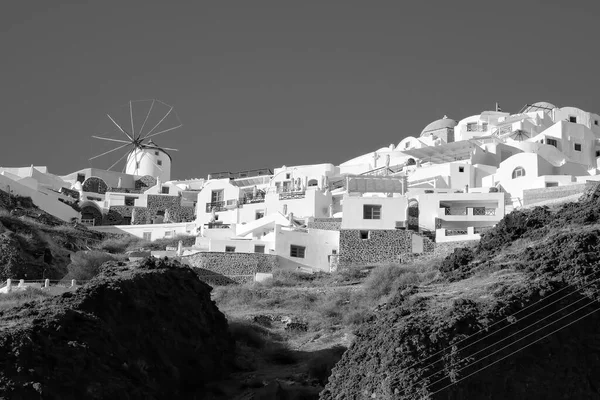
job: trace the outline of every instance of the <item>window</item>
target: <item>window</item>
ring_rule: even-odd
[[[159,152],[157,151],[154,152],[155,156],[159,156]]]
[[[157,160],[157,164],[158,166],[162,166],[162,160]]]
[[[235,252],[235,247],[233,246],[226,246],[225,248],[225,252]]]
[[[459,173],[463,173],[464,171],[464,166],[459,166]]]
[[[136,162],[136,169],[139,169],[140,168],[140,164],[137,160]]]
[[[255,213],[255,219],[257,220],[264,217],[264,210],[257,210]]]
[[[557,140],[555,139],[546,138],[546,142],[547,144],[552,146],[557,147]]]
[[[77,181],[81,183],[83,183],[85,180],[85,174],[77,174]]]
[[[143,239],[147,241],[151,241],[152,232],[143,232]]]
[[[594,125],[597,125],[595,126],[599,125],[599,121],[598,120],[594,120]]]
[[[265,253],[265,245],[255,245],[254,248],[254,252],[257,253]]]
[[[332,252],[333,255],[336,255],[337,254],[337,250],[335,249],[333,249]]]
[[[304,246],[290,245],[290,256],[293,257],[300,258],[304,258],[305,256],[305,250],[306,248]]]
[[[575,116],[569,116],[569,122],[573,123],[577,123],[577,117]]]
[[[165,214],[165,210],[159,210],[156,212],[156,216],[164,216]]]
[[[167,186],[163,186],[161,189],[161,193],[164,194],[169,194],[170,188]]]
[[[363,219],[381,219],[381,205],[364,205],[363,208]]]
[[[600,157],[600,150],[596,150],[595,155],[596,153],[596,157]]]
[[[135,197],[126,197],[125,196],[124,201],[125,206],[134,206],[135,204]]]
[[[175,231],[169,230],[171,231],[165,231],[165,233],[164,237],[167,238],[171,238],[175,236]]]
[[[223,200],[223,190],[213,190],[211,194],[211,201],[212,203],[217,202],[222,202]]]
[[[477,131],[477,123],[467,123],[466,126],[466,131],[469,132],[473,132]]]
[[[524,168],[520,167],[516,167],[512,174],[512,179],[514,179],[525,176],[526,174]]]
[[[486,132],[488,129],[488,123],[482,123],[482,131]]]
[[[369,239],[370,237],[370,233],[369,231],[365,231],[361,230],[359,233],[360,239],[365,240]]]
[[[131,225],[131,217],[123,217],[123,225]]]
[[[290,179],[291,178],[291,174],[290,173],[286,173],[286,179]]]
[[[579,143],[575,143],[574,146],[574,150],[577,151],[581,151],[581,144]]]
[[[558,182],[546,182],[545,185],[545,187],[556,187],[558,186]]]

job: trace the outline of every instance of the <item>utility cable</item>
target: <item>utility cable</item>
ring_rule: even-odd
[[[473,333],[453,344],[442,349],[420,361],[417,362],[401,370],[400,372],[404,372],[418,365],[424,361],[428,360],[463,342],[484,331],[504,322],[504,318],[494,323]],[[577,293],[599,280],[600,278],[597,278],[580,288],[559,298],[544,306],[524,316],[521,321],[558,302],[575,293]],[[506,319],[517,316],[524,311],[562,292],[571,286],[576,284],[568,284],[566,286],[553,293],[549,296],[541,299],[533,303],[518,311],[510,316],[506,317]],[[503,327],[480,338],[464,347],[463,350],[470,347],[479,342],[487,338],[500,332],[514,324],[510,323]],[[600,271],[600,270],[596,270],[580,278],[581,281]],[[421,369],[427,368],[439,363],[441,359],[430,363]],[[408,377],[412,376],[418,372],[418,369],[409,374]]]
[[[490,357],[536,333],[560,321],[597,302],[597,300],[592,300],[592,301],[564,316],[554,321],[549,323],[542,327],[518,339],[495,351],[489,354],[484,356],[477,360],[473,361],[456,371],[459,372]],[[498,344],[511,337],[533,326],[535,324],[532,324],[527,327],[501,340],[496,342],[477,352],[454,363],[450,364],[450,366],[456,365],[457,363],[465,360],[469,357],[471,357]],[[546,317],[549,317],[575,304],[586,297],[582,297],[582,298],[568,306],[562,308],[556,312]],[[427,385],[429,387],[446,379],[446,376],[445,376]],[[443,371],[439,371],[419,381],[414,385],[416,385]],[[542,321],[542,320],[535,323]]]
[[[551,332],[522,347],[503,357],[477,370],[472,373],[461,378],[455,382],[453,382],[446,386],[432,393],[434,395],[444,390],[453,385],[454,385],[467,378],[474,375],[479,372],[507,358],[528,347],[542,340],[563,329],[573,324],[594,313],[600,310],[600,307],[571,322],[566,325]]]

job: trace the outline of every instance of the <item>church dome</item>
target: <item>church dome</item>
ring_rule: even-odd
[[[542,110],[543,111],[549,111],[555,108],[557,108],[556,106],[548,102],[538,102],[531,104],[527,105],[524,111],[523,112],[525,113],[538,111]]]
[[[454,120],[449,118],[445,115],[443,118],[432,122],[425,127],[422,131],[421,136],[426,136],[428,132],[429,132],[445,128],[451,129],[455,127],[458,123]]]

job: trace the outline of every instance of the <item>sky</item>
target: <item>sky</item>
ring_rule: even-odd
[[[173,156],[172,179],[207,177],[207,173],[322,163],[337,164],[412,136],[418,136],[427,124],[446,115],[457,120],[494,108],[497,101],[504,111],[516,113],[527,103],[544,101],[600,113],[598,24],[600,13],[600,1],[511,0],[499,1],[356,1],[352,0],[138,1],[26,1],[4,0],[0,23],[0,167],[45,165],[58,176],[86,167],[107,168],[121,156],[117,152],[89,161],[91,157],[115,147],[93,138],[108,124],[106,114],[137,99],[158,99],[172,106],[184,126],[153,138],[158,145],[179,149]]]

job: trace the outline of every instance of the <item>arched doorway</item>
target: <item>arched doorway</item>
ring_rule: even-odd
[[[407,212],[407,228],[416,232],[420,231],[419,230],[419,205],[417,199],[410,199],[408,203]]]

